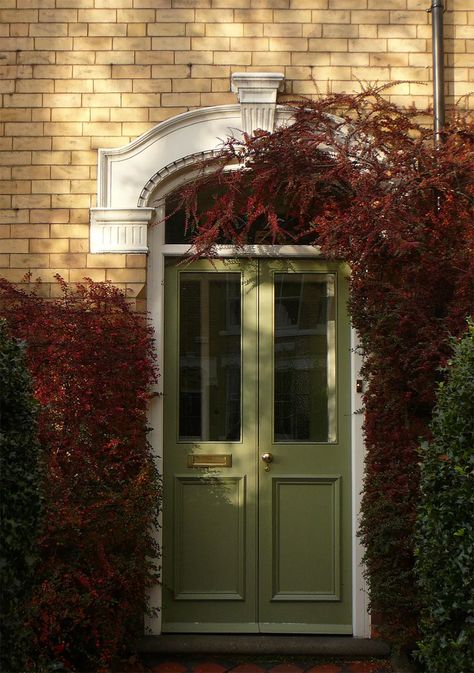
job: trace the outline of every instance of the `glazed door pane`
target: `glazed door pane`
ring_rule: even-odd
[[[240,440],[241,417],[241,278],[239,273],[188,273],[182,275],[179,289],[180,297],[179,370],[179,439],[209,441]]]
[[[329,442],[335,437],[335,357],[334,279],[333,275],[301,273],[277,273],[274,277],[274,435],[276,442]]]

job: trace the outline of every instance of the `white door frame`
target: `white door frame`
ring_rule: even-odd
[[[358,383],[362,361],[357,349],[357,336],[355,330],[351,328],[351,425],[352,519],[352,578],[353,594],[352,598],[353,630],[353,637],[370,637],[370,619],[366,584],[363,576],[362,563],[363,549],[357,534],[363,485],[363,471],[365,452],[362,428],[363,416],[361,412],[362,396]],[[164,239],[165,226],[158,224],[149,229],[148,236],[149,241],[147,295],[148,309],[156,337],[157,351],[160,355],[163,351],[161,340],[164,333],[164,278],[165,262],[167,257],[184,257],[190,253],[189,245],[165,244]],[[215,256],[219,258],[251,257],[256,258],[304,258],[323,259],[319,247],[299,245],[283,245],[275,246],[253,245],[244,246],[237,249],[229,244],[216,247]],[[165,375],[163,359],[159,359],[160,378],[157,390],[158,395],[153,399],[150,409],[150,427],[154,428],[151,433],[150,438],[159,467],[162,473],[163,441],[163,405],[162,401],[163,383]],[[177,170],[175,176],[163,178],[162,183],[158,184],[148,205],[154,207],[157,222],[164,222],[164,197],[184,182],[189,175]],[[161,634],[161,611],[156,617],[146,623],[153,634]],[[153,607],[161,609],[161,589],[158,585],[151,594],[150,602]]]
[[[121,148],[99,150],[97,207],[91,210],[91,252],[148,253],[147,297],[148,309],[155,334],[158,357],[162,354],[161,342],[164,331],[163,302],[164,261],[167,256],[181,256],[188,252],[187,245],[165,245],[164,240],[164,225],[149,226],[152,221],[158,222],[164,218],[163,197],[181,183],[188,179],[198,160],[219,147],[221,140],[243,127],[242,120],[248,125],[249,114],[256,110],[254,119],[258,119],[260,101],[249,111],[250,104],[246,98],[241,104],[214,107],[190,111],[161,123],[131,143]],[[370,637],[370,621],[367,590],[362,568],[363,549],[357,534],[360,511],[365,451],[362,427],[362,395],[358,390],[361,362],[357,349],[357,335],[352,329],[351,342],[351,402],[352,522],[353,636],[358,637]],[[215,255],[222,258],[249,256],[255,257],[322,258],[318,247],[293,245],[273,246],[256,245],[239,248],[238,254],[233,246],[219,246]],[[163,362],[159,359],[160,377],[155,396],[150,405],[150,436],[159,469],[162,465],[163,447],[163,415],[161,394],[164,375]],[[274,120],[277,125],[290,122],[288,111],[273,104]],[[158,616],[147,621],[152,634],[161,633],[161,615],[158,611]],[[158,585],[151,593],[150,602],[153,607],[161,608],[161,591]],[[159,543],[162,536],[158,530]]]

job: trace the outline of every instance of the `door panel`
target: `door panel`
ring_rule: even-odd
[[[267,472],[261,460],[259,468],[259,620],[261,632],[288,632],[352,633],[351,604],[350,433],[349,358],[349,327],[346,312],[346,281],[339,265],[304,260],[291,262],[287,270],[281,268],[281,262],[266,262],[260,270],[259,313],[260,328],[259,347],[259,452],[274,455]]]
[[[165,392],[164,557],[164,631],[351,633],[350,465],[349,356],[349,332],[346,312],[345,280],[339,265],[312,261],[198,261],[187,266],[171,261],[165,275]],[[265,464],[259,456],[269,452],[274,460]]]
[[[163,530],[163,630],[170,632],[257,632],[257,471],[256,467],[257,343],[257,294],[247,290],[255,282],[255,264],[198,261],[187,266],[171,260],[166,270],[165,283],[164,479]]]
[[[205,478],[185,475],[175,477],[174,564],[174,584],[175,600],[244,600],[245,560],[245,477],[227,477]]]
[[[339,506],[340,500],[340,477],[292,477],[280,478],[276,477],[272,479],[273,493],[273,514],[274,520],[272,558],[273,583],[271,601],[315,601],[340,600],[340,571],[339,554],[340,532]]]

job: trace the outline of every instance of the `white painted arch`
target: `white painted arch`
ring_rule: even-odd
[[[147,295],[148,307],[156,337],[157,351],[161,353],[161,340],[164,332],[163,301],[164,262],[167,256],[180,256],[189,252],[186,245],[164,245],[164,226],[149,226],[154,220],[163,220],[164,197],[190,176],[199,160],[215,151],[229,135],[241,135],[241,127],[251,132],[262,119],[270,120],[268,130],[288,122],[290,113],[284,108],[275,105],[276,89],[281,83],[281,78],[264,78],[265,73],[255,73],[258,77],[243,80],[251,89],[243,94],[235,83],[241,104],[211,107],[190,111],[163,122],[124,147],[99,150],[97,208],[91,209],[91,252],[105,252],[148,253]],[[370,637],[370,623],[366,585],[363,578],[361,561],[363,552],[357,534],[363,478],[364,449],[361,408],[362,396],[357,387],[361,362],[357,352],[357,337],[353,330],[351,363],[352,409],[352,518],[353,540],[352,564],[353,572],[353,636]],[[320,250],[310,246],[285,246],[246,246],[238,252],[239,256],[320,257]],[[150,405],[151,441],[159,467],[163,456],[163,414],[161,397],[157,394]],[[220,257],[232,257],[237,254],[233,246],[219,246],[216,255]],[[152,634],[161,633],[160,611],[157,616],[147,622]],[[161,593],[158,585],[150,595],[151,606],[161,607]],[[266,95],[261,95],[261,90],[251,84],[269,82]],[[272,114],[261,110],[272,107]],[[156,392],[162,393],[160,382]],[[164,374],[161,361],[161,382]]]

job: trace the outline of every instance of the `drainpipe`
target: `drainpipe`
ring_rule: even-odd
[[[443,0],[432,0],[432,4],[428,12],[432,14],[432,44],[433,66],[433,88],[434,110],[434,136],[435,144],[439,145],[442,141],[441,133],[445,125],[445,108],[444,85],[444,45],[443,22],[443,13],[444,11]]]

